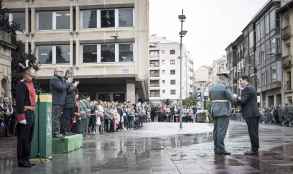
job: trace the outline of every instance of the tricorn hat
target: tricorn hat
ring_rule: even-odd
[[[217,76],[223,76],[227,78],[229,78],[229,72],[225,71],[217,73]]]

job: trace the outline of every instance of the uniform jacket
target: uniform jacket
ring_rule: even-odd
[[[34,121],[34,117],[33,112],[29,111],[25,111],[25,106],[32,106],[30,99],[29,92],[29,91],[25,83],[25,81],[21,81],[17,84],[16,89],[16,96],[15,100],[16,104],[15,110],[17,119],[18,121],[25,120],[26,120],[28,125],[33,125]]]
[[[239,102],[240,102],[242,115],[245,118],[259,117],[260,115],[258,111],[257,104],[257,96],[256,89],[252,86],[248,85],[250,86],[245,87],[241,92],[241,98]]]
[[[67,91],[67,86],[66,82],[63,78],[55,76],[50,80],[50,88],[52,95],[52,104],[55,105],[63,105],[65,104],[65,100]]]
[[[224,84],[218,83],[213,85],[212,85],[209,90],[209,96],[212,103],[211,102],[211,107],[210,111],[212,116],[215,117],[219,117],[230,116],[231,114],[231,102],[233,98],[233,94],[231,92]]]

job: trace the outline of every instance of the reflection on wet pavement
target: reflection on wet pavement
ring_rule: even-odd
[[[246,126],[241,123],[232,122],[229,131],[226,141],[227,150],[233,152],[232,156],[225,157],[221,156],[217,156],[213,155],[212,136],[211,131],[212,125],[206,124],[193,124],[185,127],[189,130],[178,132],[177,125],[173,125],[166,123],[157,124],[159,123],[148,124],[141,130],[111,134],[107,134],[95,137],[88,138],[85,142],[83,148],[78,151],[63,155],[55,155],[53,161],[42,163],[31,169],[20,169],[15,167],[14,139],[0,139],[0,173],[3,174],[75,174],[117,174],[176,174],[180,173],[187,174],[240,174],[244,173],[251,174],[257,173],[278,174],[293,174],[293,129],[268,126],[261,126],[260,132],[261,138],[262,151],[259,157],[248,157],[241,154],[249,149],[249,140],[247,134]],[[286,143],[292,143],[291,145]]]

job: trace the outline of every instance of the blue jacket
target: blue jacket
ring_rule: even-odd
[[[67,92],[67,85],[65,80],[61,77],[54,76],[50,81],[50,88],[52,95],[52,104],[55,105],[63,105],[65,104],[65,100]]]
[[[230,116],[231,114],[231,102],[233,99],[233,94],[224,84],[218,83],[213,85],[209,88],[209,96],[212,103],[211,104],[211,111],[210,109],[211,114],[213,117],[217,117]]]

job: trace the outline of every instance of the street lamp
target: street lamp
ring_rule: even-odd
[[[184,15],[184,11],[182,8],[182,12],[178,17],[179,21],[180,19],[181,25],[181,29],[179,33],[180,39],[180,58],[179,56],[180,62],[180,99],[181,103],[180,118],[180,129],[184,128],[183,127],[182,122],[182,115],[183,109],[182,111],[183,107],[182,109],[183,104],[182,101],[183,101],[182,96],[182,61],[183,57],[182,57],[183,37],[185,37],[187,33],[187,30],[183,30],[183,23],[184,23],[186,19],[186,15]]]

